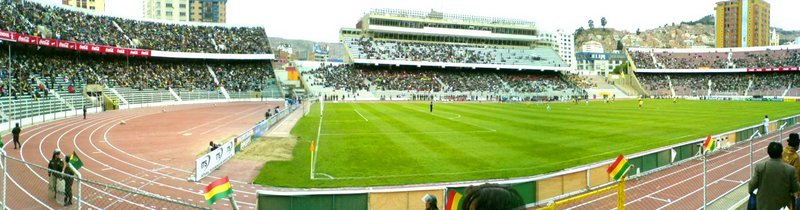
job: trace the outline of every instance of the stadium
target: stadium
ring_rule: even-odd
[[[397,9],[372,9],[364,13],[353,27],[343,26],[337,33],[345,55],[344,59],[284,59],[286,52],[270,39],[264,26],[129,18],[37,0],[0,0],[0,130],[2,134],[0,205],[8,209],[364,209],[468,209],[475,189],[486,185],[518,194],[517,209],[733,209],[746,207],[755,164],[769,159],[766,146],[773,142],[785,143],[790,133],[797,133],[800,111],[800,45],[702,48],[669,48],[629,47],[615,55],[624,62],[611,72],[586,74],[577,71],[575,34],[561,30],[546,31],[531,20]],[[327,57],[327,50],[315,44],[313,55]]]

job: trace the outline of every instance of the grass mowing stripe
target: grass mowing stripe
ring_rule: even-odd
[[[472,165],[487,166],[491,164],[480,158],[467,153],[459,148],[457,142],[445,140],[439,136],[435,136],[423,133],[410,133],[404,135],[408,138],[415,139],[417,143],[429,149],[442,158],[448,164],[440,163],[445,165],[450,164],[460,167],[453,167],[459,169]],[[393,104],[387,107],[394,114],[385,116],[385,119],[392,125],[400,127],[406,130],[411,130],[415,132],[421,131],[414,126],[423,126],[429,129],[437,130],[437,128],[446,128],[442,125],[454,126],[441,122],[445,120],[438,117],[432,117],[426,114],[410,111],[402,111],[409,109],[404,109],[398,104]],[[444,124],[432,123],[434,122],[409,124],[409,122],[423,121],[422,120],[439,122]],[[397,119],[399,115],[409,120],[403,122]],[[463,130],[461,129],[447,128],[453,130]]]
[[[291,187],[332,187],[390,185],[530,176],[612,158],[620,153],[629,154],[702,137],[710,133],[718,133],[757,124],[767,115],[772,119],[798,113],[800,103],[705,101],[680,101],[673,105],[670,100],[645,100],[645,109],[638,109],[635,101],[619,101],[609,104],[593,102],[589,104],[551,103],[552,111],[548,112],[543,104],[459,103],[436,103],[433,115],[428,112],[428,103],[326,103],[326,113],[323,132],[338,134],[323,137],[324,160],[319,160],[326,170],[321,172],[336,176],[337,180],[308,180],[308,137],[315,133],[317,124],[312,107],[312,113],[300,120],[291,133],[301,139],[294,151],[294,160],[268,162],[255,182],[272,186]],[[495,128],[498,132],[470,133],[480,127]],[[370,122],[347,122],[347,120],[364,120],[353,111],[353,106]],[[431,133],[435,131],[444,131],[448,133]]]

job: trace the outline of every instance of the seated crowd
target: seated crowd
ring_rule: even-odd
[[[319,85],[352,92],[360,90],[368,90],[371,86],[378,90],[424,91],[447,92],[495,92],[540,93],[552,91],[574,90],[580,88],[570,81],[562,77],[560,73],[550,72],[514,72],[486,70],[462,70],[458,71],[409,67],[377,68],[366,66],[342,65],[324,65],[315,70],[303,72],[304,76],[308,76],[313,85]]]
[[[629,52],[637,68],[642,69],[698,69],[702,68],[717,69],[744,68],[768,68],[791,67],[800,67],[800,49],[790,49],[772,50],[769,49],[765,50],[740,52],[721,52],[687,53],[653,52],[631,51]],[[653,63],[654,58],[657,63]]]
[[[56,49],[46,48],[36,49],[36,47],[16,44],[11,59],[11,73],[6,69],[6,65],[0,65],[3,86],[0,90],[6,96],[10,93],[4,90],[11,89],[17,95],[33,95],[40,94],[48,89],[65,90],[72,90],[85,84],[106,84],[110,87],[121,87],[141,90],[146,89],[165,89],[169,87],[174,89],[199,90],[216,90],[216,86],[208,68],[213,69],[220,83],[230,91],[246,91],[261,90],[264,80],[274,78],[269,62],[259,61],[212,61],[145,58],[130,58],[93,54],[82,54],[78,56],[70,52]],[[3,51],[0,55],[0,62],[7,63],[7,52]],[[8,75],[11,75],[12,83],[8,84]],[[33,77],[40,78],[38,83]],[[44,87],[37,88],[37,83]]]
[[[502,48],[482,46],[471,46],[459,44],[441,43],[416,43],[393,41],[384,41],[376,40],[370,37],[363,37],[359,38],[350,38],[345,41],[350,47],[355,59],[397,60],[412,61],[420,61],[454,63],[483,64],[537,65],[558,66],[566,65],[560,59],[554,50],[545,48],[527,49]],[[543,56],[553,56],[550,60]]]
[[[638,73],[637,77],[644,88],[655,95],[669,95],[669,82],[671,82],[674,89],[678,95],[706,95],[709,88],[709,82],[712,94],[719,95],[742,95],[749,90],[749,96],[759,92],[768,91],[777,91],[781,92],[791,86],[795,86],[800,83],[800,74],[789,72],[776,72],[764,73],[761,72],[757,73],[652,73]],[[748,89],[751,79],[753,83]]]
[[[131,48],[181,52],[225,53],[242,54],[259,54],[270,53],[268,40],[263,27],[232,27],[187,25],[133,20],[89,14],[59,7],[18,0],[10,0],[0,4],[0,30],[11,31],[41,37],[92,44]]]

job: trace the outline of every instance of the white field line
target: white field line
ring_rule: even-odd
[[[319,121],[317,138],[311,141],[315,141],[315,145],[314,150],[312,154],[312,162],[310,172],[310,178],[313,179],[315,178],[315,171],[319,147],[320,138],[322,134],[323,113],[323,111],[321,108],[320,113],[320,117]]]
[[[339,132],[341,133],[321,134],[324,136],[329,136],[352,135],[369,135],[392,134],[446,134],[469,133],[490,133],[495,132],[497,131],[489,130],[481,130],[477,131],[431,131],[409,132],[361,132],[349,133],[345,133]]]
[[[452,121],[453,121],[469,125],[484,129],[488,131],[494,132],[498,130],[486,127],[462,121],[457,121],[453,119],[460,118],[461,116],[460,114],[450,113],[452,112],[436,111],[439,112],[443,112],[445,113],[457,115],[457,117],[451,118],[440,116],[436,113],[432,113],[423,111],[421,110],[413,109],[406,107],[402,107],[404,108],[420,112],[424,113],[428,113],[434,116]]]
[[[358,110],[354,109],[353,110],[366,122],[370,121],[362,115]]]

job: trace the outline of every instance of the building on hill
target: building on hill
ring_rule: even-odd
[[[604,48],[600,42],[594,41],[588,41],[581,46],[581,51],[579,52],[585,52],[600,53],[604,52]]]
[[[779,46],[780,44],[780,33],[776,33],[778,32],[774,29],[773,28],[771,35],[770,42],[770,46]]]
[[[716,48],[770,46],[770,4],[762,0],[728,0],[716,3],[715,12],[716,10]]]
[[[581,75],[601,75],[605,76],[612,72],[614,68],[620,65],[626,61],[627,57],[624,53],[614,52],[578,52],[575,56],[577,60],[577,64],[574,71]]]
[[[104,12],[105,10],[105,0],[62,0],[62,4],[80,8],[87,9],[99,12]]]
[[[362,17],[354,28],[343,28],[340,32],[340,38],[354,63],[397,65],[479,68],[511,69],[566,70],[570,65],[563,59],[571,57],[569,52],[574,50],[574,39],[565,32],[548,33],[540,31],[534,22],[524,20],[442,13],[434,11],[427,12],[391,9],[374,9]]]

